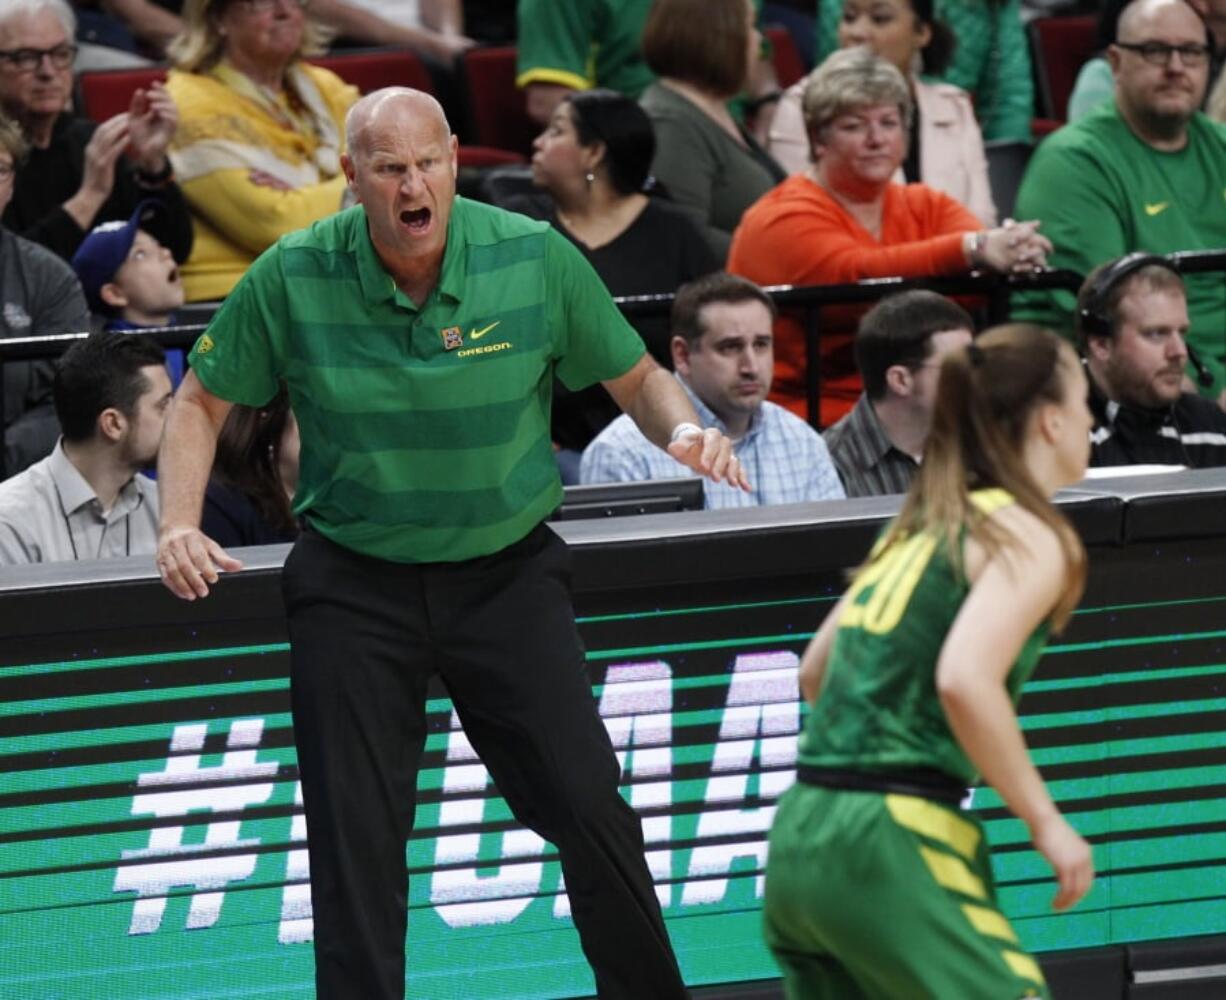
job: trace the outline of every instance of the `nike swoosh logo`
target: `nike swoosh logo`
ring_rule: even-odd
[[[1169,202],[1165,201],[1151,204],[1147,202],[1144,206],[1146,214],[1152,217],[1161,213],[1169,207]]]
[[[500,321],[496,321],[478,331],[474,329],[470,331],[470,340],[475,340],[480,339],[500,324]]]

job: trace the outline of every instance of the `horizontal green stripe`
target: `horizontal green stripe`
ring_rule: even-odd
[[[457,479],[454,471],[441,478],[436,474],[443,459],[439,452],[438,463],[416,466],[419,486],[407,489],[387,488],[374,470],[363,483],[347,476],[325,484],[308,486],[316,498],[312,506],[338,539],[373,532],[384,536],[395,547],[414,549],[414,539],[397,538],[411,528],[476,532],[504,522],[522,523],[526,511],[532,512],[534,521],[540,521],[561,501],[561,488],[546,428],[532,442],[520,441],[491,474],[500,484],[483,488]],[[420,561],[447,561],[469,557],[459,548],[453,551],[420,556]],[[506,538],[494,551],[521,538],[524,532]]]
[[[327,282],[358,282],[358,271],[355,258],[349,250],[344,248],[328,248],[298,245],[283,247],[280,260],[282,272],[289,278],[316,279]],[[339,297],[336,290],[332,289],[329,294]]]
[[[6,702],[4,715],[9,716],[37,713],[51,713],[81,709],[96,709],[119,705],[127,706],[187,698],[203,698],[289,689],[289,677],[280,678],[150,689],[145,688],[80,695]]]
[[[1140,907],[1122,907],[1111,911],[1113,940],[1119,942],[1139,941],[1207,934],[1220,934],[1226,923],[1226,901],[1219,899],[1189,902],[1172,900],[1158,906]]]
[[[710,605],[673,609],[653,610],[615,614],[584,616],[578,616],[575,621],[579,624],[595,624],[619,621],[631,621],[704,614],[719,613],[731,611],[757,610],[763,608],[836,603],[840,595],[836,594],[828,596],[817,596],[773,601],[745,602],[729,605]]]
[[[395,461],[384,465],[383,472],[403,480],[422,477],[422,463],[429,460],[434,475],[448,475],[441,453],[450,455],[470,449],[510,448],[516,453],[524,453],[528,443],[541,435],[543,406],[533,390],[513,392],[511,400],[474,403],[464,410],[461,399],[451,395],[452,409],[416,409],[402,401],[399,409],[352,414],[316,407],[311,419],[328,428],[330,449],[359,453],[393,452]],[[541,373],[539,359],[512,356],[491,361],[507,384],[522,386],[529,377],[534,387]]]
[[[173,726],[180,723],[163,721],[158,723],[102,729],[79,730],[72,732],[45,733],[0,739],[0,755],[55,752],[92,749],[120,744],[165,741],[169,744]],[[290,713],[265,713],[259,717],[264,719],[265,730],[291,726]],[[210,732],[227,732],[232,719],[196,719],[191,722],[208,722]]]
[[[290,341],[289,372],[317,391],[302,401],[308,407],[319,394],[352,415],[395,408],[397,396],[390,391],[399,386],[400,406],[416,410],[459,409],[455,394],[457,379],[467,382],[468,392],[491,393],[494,400],[507,398],[511,389],[488,377],[490,369],[472,367],[473,361],[526,355],[534,361],[537,380],[545,369],[552,351],[544,306],[538,299],[519,304],[510,296],[447,311],[440,321],[433,310],[414,320],[394,309],[381,310],[371,317],[360,300],[327,301],[304,316],[301,306],[293,321],[294,336]],[[495,352],[485,349],[501,343],[509,346]],[[474,383],[473,374],[480,373],[483,379]]]
[[[1226,602],[1226,596],[1213,596],[1196,598],[1139,602],[1120,604],[1095,606],[1078,609],[1074,612],[1074,616],[1083,616],[1103,613],[1136,610],[1145,610],[1165,607],[1188,606]]]
[[[757,636],[744,638],[729,638],[698,642],[661,644],[648,646],[628,647],[607,650],[589,651],[587,659],[593,662],[632,658],[669,653],[717,649],[731,649],[765,645],[807,643],[811,636],[803,633],[787,633],[780,635]]]
[[[127,656],[86,659],[6,666],[0,666],[0,679],[17,676],[33,676],[98,669],[118,668],[156,664],[169,664],[192,661],[214,659],[231,656],[240,657],[273,653],[289,653],[289,644],[284,642],[241,646],[209,648],[201,650],[171,651]]]
[[[1201,641],[1226,637],[1226,630],[1215,630],[1204,632],[1191,632],[1106,639],[1087,642],[1058,644],[1049,646],[1046,651],[1049,655],[1083,651],[1191,641]]]
[[[1058,801],[1105,799],[1127,795],[1158,791],[1213,786],[1221,784],[1226,773],[1221,765],[1130,772],[1112,772],[1105,775],[1073,779],[1047,781],[1047,787],[1053,798]],[[986,786],[975,789],[974,804],[975,809],[1001,808],[1005,805],[994,789]],[[1110,762],[1110,756],[1104,756],[1103,760]]]
[[[1137,719],[1196,714],[1226,709],[1226,698],[1181,701],[1067,712],[1023,715],[1021,719],[1022,727],[1025,731],[1066,726],[1089,725]]]
[[[544,259],[546,247],[546,231],[542,230],[490,244],[469,243],[465,271],[468,276],[484,275],[529,261],[540,261]]]
[[[1212,664],[1198,667],[1169,667],[1140,671],[1108,673],[1078,677],[1047,680],[1032,680],[1025,685],[1026,693],[1060,690],[1073,690],[1159,680],[1166,681],[1185,678],[1226,674],[1226,664]]]

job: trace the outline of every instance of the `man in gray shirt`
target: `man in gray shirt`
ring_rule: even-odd
[[[863,316],[856,334],[855,355],[865,388],[853,410],[823,433],[848,497],[901,493],[909,488],[927,439],[937,387],[940,362],[945,353],[971,343],[973,324],[965,309],[937,294],[919,289],[889,296]]]
[[[58,362],[52,394],[63,435],[50,455],[0,485],[0,566],[64,560],[79,560],[152,553],[156,550],[158,515],[156,486],[138,471],[154,462],[172,392],[162,347],[144,335],[107,332],[76,342]]]

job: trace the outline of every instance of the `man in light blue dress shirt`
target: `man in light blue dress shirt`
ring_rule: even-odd
[[[671,312],[671,349],[676,377],[689,395],[704,426],[716,426],[730,438],[751,486],[749,493],[720,483],[704,483],[707,509],[715,509],[843,498],[844,491],[824,441],[807,423],[767,400],[774,368],[772,328],[775,304],[759,287],[745,279],[718,271],[679,288]],[[581,460],[580,481],[586,484],[686,477],[693,473],[649,442],[627,416],[618,417],[590,443]]]

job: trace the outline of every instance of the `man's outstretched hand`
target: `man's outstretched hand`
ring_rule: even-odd
[[[716,483],[724,482],[748,492],[751,488],[739,459],[734,453],[732,441],[716,428],[702,429],[692,425],[676,434],[675,439],[667,446],[667,451],[673,458]]]

